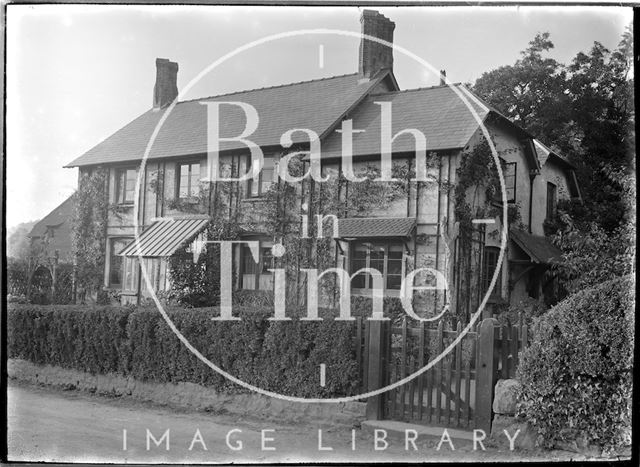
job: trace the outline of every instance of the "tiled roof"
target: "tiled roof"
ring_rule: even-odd
[[[539,162],[540,162],[540,166],[544,166],[548,161],[553,161],[563,169],[567,177],[567,181],[571,197],[581,200],[581,191],[575,173],[575,166],[569,162],[566,158],[551,149],[538,140],[534,138],[534,144]]]
[[[447,86],[437,86],[429,88],[386,93],[367,96],[359,106],[349,116],[353,121],[353,128],[366,131],[353,134],[353,156],[380,154],[380,126],[381,106],[375,102],[392,102],[392,136],[404,129],[416,128],[425,134],[428,150],[439,150],[465,147],[479,125],[467,106],[454,90]],[[326,158],[341,157],[341,134],[333,133],[322,143],[322,156]],[[492,110],[460,84],[456,86],[477,113],[482,122]],[[415,148],[415,138],[410,135],[400,135],[393,143],[392,148],[394,152],[413,152]]]
[[[557,162],[562,166],[566,168],[574,169],[575,167],[564,157],[551,149],[538,140],[534,138],[534,143],[539,162],[542,167],[550,157]]]
[[[250,104],[257,110],[260,121],[256,131],[247,138],[263,147],[280,145],[280,137],[286,131],[297,128],[305,128],[313,130],[320,135],[327,130],[370,90],[390,73],[382,72],[374,79],[361,82],[358,73],[241,92],[180,102],[176,105],[163,125],[149,155],[150,159],[163,157],[207,153],[207,106],[201,102],[212,101],[224,102],[237,101]],[[165,112],[149,110],[66,166],[71,167],[107,163],[141,160],[155,127]],[[245,127],[246,119],[243,111],[238,106],[226,105],[220,107],[220,137],[237,137]],[[221,150],[247,148],[243,144],[235,142],[221,142]],[[298,132],[294,136],[294,142],[307,142],[305,133]]]
[[[39,237],[44,236],[47,230],[47,227],[57,227],[68,221],[70,221],[73,214],[74,205],[72,195],[36,224],[34,226],[28,236],[31,237]]]
[[[338,238],[359,238],[382,237],[406,237],[410,235],[415,227],[416,223],[416,218],[347,218],[338,220]]]
[[[197,217],[195,218],[171,219],[163,219],[155,222],[139,236],[139,248],[135,238],[130,244],[125,247],[119,255],[126,256],[163,257],[171,256],[180,246],[186,242],[191,240],[207,226],[209,218]]]
[[[510,238],[530,257],[532,262],[543,264],[550,264],[562,261],[562,251],[554,245],[544,236],[533,235],[518,229],[510,229]]]

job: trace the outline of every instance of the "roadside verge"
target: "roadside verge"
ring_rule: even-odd
[[[366,404],[362,402],[332,403],[294,403],[252,393],[236,394],[223,394],[205,386],[189,382],[171,383],[157,383],[145,382],[113,374],[94,374],[48,365],[39,365],[20,359],[9,359],[7,367],[9,378],[31,383],[90,392],[117,397],[124,396],[143,401],[148,401],[177,408],[206,411],[215,414],[236,414],[283,422],[314,422],[334,425],[357,426],[365,419]]]

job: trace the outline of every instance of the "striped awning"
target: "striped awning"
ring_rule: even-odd
[[[125,247],[119,255],[124,256],[165,257],[171,256],[183,243],[191,240],[207,226],[210,218],[185,218],[181,219],[162,219],[155,222],[139,236],[139,250],[138,244],[135,240]]]

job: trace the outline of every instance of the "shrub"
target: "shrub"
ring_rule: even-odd
[[[155,308],[141,308],[94,306],[45,306],[12,304],[8,311],[8,354],[10,358],[20,358],[39,364],[49,364],[93,373],[112,373],[141,380],[162,383],[191,382],[208,386],[224,392],[245,392],[244,388],[223,377],[198,359],[175,335]],[[234,316],[242,317],[241,321],[211,321],[211,317],[219,314],[218,308],[167,309],[167,313],[176,327],[199,352],[220,368],[243,381],[275,392],[304,397],[324,397],[353,395],[359,387],[358,364],[355,357],[354,322],[343,322],[326,319],[320,322],[294,320],[288,321],[268,321],[268,317],[273,316],[272,308],[234,307]],[[326,363],[327,375],[325,388],[319,385],[319,363]],[[321,310],[321,316],[335,315],[335,311]],[[302,311],[288,314],[301,316]]]
[[[523,353],[518,372],[523,388],[519,411],[536,426],[546,446],[550,447],[560,441],[580,440],[608,447],[625,444],[630,431],[634,314],[634,280],[628,276],[610,281],[570,296],[534,322],[533,342]]]
[[[504,306],[497,314],[497,319],[501,325],[512,326],[517,325],[521,322],[529,326],[533,325],[533,320],[547,311],[545,304],[539,300],[528,297],[527,298],[520,300],[517,304]]]
[[[396,297],[383,297],[383,312],[384,316],[390,318],[394,324],[400,324],[404,318],[411,319],[405,312],[400,298]],[[372,297],[353,295],[351,298],[351,316],[359,316],[366,319],[372,316],[373,302]]]

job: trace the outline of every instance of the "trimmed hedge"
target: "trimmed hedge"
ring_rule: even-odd
[[[49,364],[93,373],[113,373],[140,380],[160,383],[191,382],[208,386],[224,392],[247,392],[243,388],[225,378],[202,362],[185,347],[171,330],[157,310],[153,308],[66,306],[11,305],[8,311],[8,354],[10,358],[20,358],[39,364]],[[305,397],[326,397],[357,394],[360,384],[355,354],[354,323],[329,319],[313,322],[297,320],[279,322],[266,320],[273,315],[272,310],[234,307],[234,316],[240,316],[242,321],[212,322],[211,317],[219,314],[218,308],[172,309],[166,310],[174,324],[193,346],[217,366],[243,381],[283,394]],[[326,364],[326,387],[319,386],[319,363]],[[330,313],[321,310],[321,317]]]
[[[630,431],[635,290],[633,278],[626,277],[613,280],[572,295],[535,320],[533,331],[534,341],[523,353],[518,373],[523,389],[519,410],[537,428],[545,446],[551,447],[559,442],[577,441],[582,444],[597,444],[608,447],[628,444]]]

